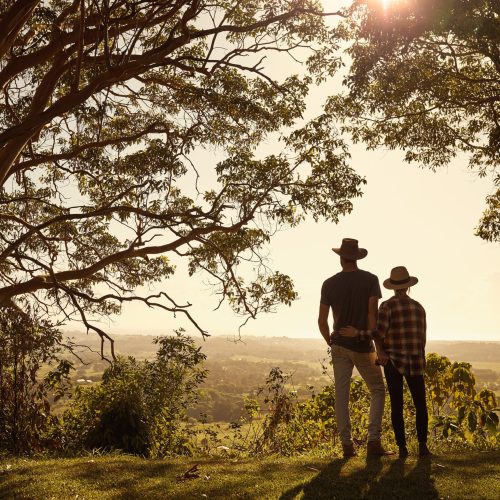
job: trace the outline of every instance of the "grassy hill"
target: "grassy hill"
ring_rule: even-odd
[[[0,456],[0,498],[104,499],[143,498],[192,499],[196,498],[301,499],[497,499],[500,488],[500,452],[452,452],[421,461],[411,455],[405,462],[392,457],[369,461],[362,456],[347,462],[337,457],[320,458],[316,456],[272,457],[261,458],[227,455],[215,449],[219,455],[161,460],[147,460],[123,454],[100,455],[99,451],[79,458],[16,458]],[[293,371],[300,385],[314,381],[328,384],[328,376],[322,373],[321,363],[326,357],[326,348],[320,340],[248,337],[238,344],[220,337],[210,339],[203,347],[211,374],[204,389],[206,395],[211,397],[211,410],[216,411],[216,402],[227,415],[230,408],[229,396],[233,397],[235,408],[241,400],[241,394],[253,387],[261,385],[269,368],[277,365],[288,371]],[[429,351],[436,351],[453,359],[475,363],[491,363],[493,373],[500,361],[500,343],[440,343],[439,350],[429,345]],[[131,336],[117,339],[117,352],[142,358],[154,356],[155,348],[150,337]],[[88,364],[77,365],[77,375],[96,383],[106,364],[95,354],[87,355]],[[187,473],[196,465],[196,474]],[[227,399],[216,400],[217,393]]]
[[[318,459],[305,457],[253,459],[238,459],[219,457],[198,459],[146,460],[124,455],[67,459],[0,459],[0,498],[38,499],[42,498],[61,499],[187,499],[206,498],[241,499],[276,499],[285,500],[298,498],[311,500],[330,499],[468,499],[497,499],[500,488],[500,452],[483,453],[462,453],[454,455],[439,456],[424,460],[410,458],[405,461],[390,457],[370,460],[360,457],[347,461],[340,459]],[[190,478],[186,472],[195,465],[199,471]]]

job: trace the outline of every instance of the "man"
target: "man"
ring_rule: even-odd
[[[355,366],[367,385],[370,392],[370,406],[368,432],[367,455],[380,455],[393,454],[384,450],[381,444],[381,424],[385,400],[385,389],[381,369],[376,363],[376,356],[371,338],[372,330],[376,330],[378,302],[381,294],[378,278],[374,275],[358,268],[357,261],[367,256],[367,250],[359,247],[356,239],[344,238],[341,247],[331,249],[340,256],[342,271],[327,279],[322,285],[318,324],[320,331],[327,344],[331,345],[335,384],[335,408],[337,421],[344,457],[349,458],[356,455],[351,434],[351,426],[349,414],[349,395],[352,372]],[[340,328],[351,326],[356,329],[356,337],[341,334]],[[333,314],[334,324],[333,334],[330,334],[328,319],[330,308]]]

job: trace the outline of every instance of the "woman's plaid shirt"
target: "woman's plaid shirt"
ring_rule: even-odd
[[[411,376],[423,374],[425,369],[426,320],[426,313],[421,304],[407,296],[394,296],[383,302],[379,307],[376,336],[383,341],[384,348],[396,369],[402,374]]]

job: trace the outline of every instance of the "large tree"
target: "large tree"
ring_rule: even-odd
[[[326,109],[331,112],[337,112],[344,123],[344,129],[353,135],[354,141],[363,141],[371,148],[404,149],[406,160],[436,169],[447,164],[460,152],[469,155],[469,166],[481,176],[492,175],[496,188],[487,199],[487,208],[477,229],[477,234],[488,241],[500,241],[500,176],[498,169],[500,162],[500,2],[496,0],[396,0],[384,2],[380,0],[356,0],[351,6],[349,18],[344,25],[346,38],[350,41],[348,52],[352,62],[345,82],[348,88],[346,96],[333,96]]]
[[[318,0],[0,0],[0,306],[22,305],[36,300],[50,316],[77,318],[104,338],[108,336],[89,318],[117,313],[125,301],[136,301],[186,315],[205,334],[169,286],[168,278],[175,273],[175,259],[188,258],[190,273],[207,272],[222,300],[227,300],[236,312],[250,317],[296,298],[290,278],[266,267],[259,252],[279,226],[298,224],[306,214],[334,221],[352,208],[350,199],[359,195],[363,180],[346,164],[347,150],[335,133],[333,118],[327,114],[306,124],[301,120],[309,87],[335,72],[340,64],[336,54],[338,33],[327,25],[324,18],[343,14],[323,12]],[[305,62],[302,75],[272,73],[278,56]],[[258,155],[258,145],[270,137],[283,146],[275,155]],[[136,292],[140,286],[164,280],[160,294],[140,296]],[[254,267],[253,275],[239,268]]]

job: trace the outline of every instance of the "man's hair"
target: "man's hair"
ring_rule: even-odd
[[[351,264],[356,263],[356,260],[354,259],[350,259],[343,257],[340,258],[347,264]]]

